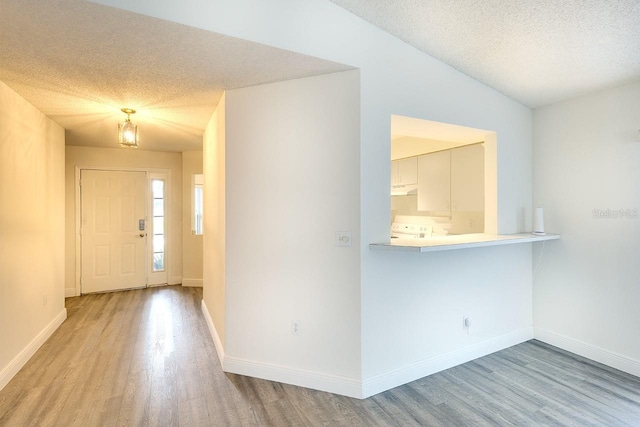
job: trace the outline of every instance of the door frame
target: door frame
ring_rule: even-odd
[[[141,168],[125,167],[103,166],[82,166],[76,165],[74,173],[75,211],[75,228],[74,232],[75,238],[75,296],[81,296],[81,275],[82,271],[81,264],[81,191],[80,182],[82,170],[124,171],[137,172],[146,172],[147,176],[147,198],[146,203],[149,204],[150,182],[150,178],[153,174],[166,176],[165,193],[165,219],[166,223],[165,246],[165,262],[167,278],[167,284],[170,280],[173,266],[169,258],[171,248],[173,227],[171,227],[172,185],[171,169],[153,168]],[[145,250],[145,270],[148,278],[148,270],[147,265],[149,261],[148,247]]]

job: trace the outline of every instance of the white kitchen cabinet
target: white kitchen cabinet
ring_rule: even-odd
[[[451,207],[453,211],[479,212],[484,211],[484,147],[480,144],[471,145],[457,148],[451,150]]]
[[[397,186],[399,177],[398,175],[399,165],[399,161],[396,160],[391,162],[391,186]]]
[[[417,157],[411,157],[399,160],[398,161],[398,172],[399,180],[398,184],[401,185],[417,184]]]
[[[391,186],[417,184],[417,157],[410,157],[391,162]]]
[[[450,211],[451,183],[450,177],[451,171],[451,152],[448,150],[422,155],[418,157],[418,196],[417,198],[418,210],[423,211]]]

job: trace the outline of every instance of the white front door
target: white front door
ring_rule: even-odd
[[[145,253],[146,241],[145,219],[146,215],[147,172],[122,171],[81,170],[81,293],[87,293],[146,287]]]

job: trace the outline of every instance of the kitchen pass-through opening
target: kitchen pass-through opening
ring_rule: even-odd
[[[390,178],[391,216],[391,236],[401,238],[426,238],[477,233],[497,234],[497,132],[396,115],[391,115],[391,174]]]

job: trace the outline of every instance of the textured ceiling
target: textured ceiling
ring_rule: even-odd
[[[200,149],[203,130],[223,90],[344,70],[346,66],[80,0],[0,0],[0,79],[66,129],[67,144],[114,147],[118,122],[125,119],[119,108],[130,107],[139,110],[132,120],[140,125],[141,149],[172,151]],[[535,107],[640,79],[640,0],[540,0],[532,1],[492,0],[330,0],[408,43],[528,106]]]
[[[203,131],[224,90],[345,70],[346,66],[189,27],[80,0],[0,0],[0,79],[41,111],[66,129],[67,145],[117,147],[117,124],[126,117],[119,109],[126,106],[138,110],[131,120],[139,126],[141,149],[167,151],[201,150]]]
[[[532,108],[553,103],[599,90],[640,80],[640,0],[354,0],[331,0],[332,2],[481,82]]]

